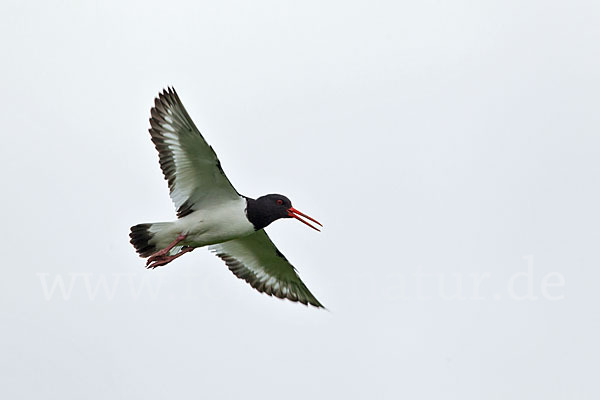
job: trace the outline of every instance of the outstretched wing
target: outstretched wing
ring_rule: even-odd
[[[224,201],[239,199],[239,195],[226,176],[214,151],[206,142],[186,111],[174,89],[169,87],[161,93],[155,100],[155,105],[151,110],[150,127],[149,131],[158,153],[161,168],[170,188],[170,196],[176,207],[178,217],[183,217],[207,204],[216,204]]]
[[[229,268],[238,278],[243,279],[260,292],[278,297],[300,302],[304,304],[310,304],[318,308],[324,307],[312,294],[300,279],[294,268],[272,242],[264,230],[260,230],[248,236],[209,246],[212,251],[223,260]]]

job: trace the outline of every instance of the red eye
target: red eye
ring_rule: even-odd
[[[276,201],[278,205],[282,205],[283,204],[283,200],[279,199]]]

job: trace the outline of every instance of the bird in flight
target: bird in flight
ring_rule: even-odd
[[[154,268],[165,265],[196,248],[206,246],[220,258],[237,277],[244,280],[260,292],[319,308],[323,307],[300,279],[295,269],[269,238],[264,228],[274,221],[283,218],[295,218],[314,229],[320,231],[314,224],[322,226],[319,222],[294,208],[287,197],[277,194],[269,194],[255,199],[241,195],[234,188],[225,174],[215,152],[196,127],[173,88],[168,88],[158,95],[151,113],[149,133],[159,155],[160,166],[170,189],[170,196],[177,211],[177,220],[170,222],[146,223],[133,226],[130,233],[131,243],[142,258],[147,258],[146,268]]]

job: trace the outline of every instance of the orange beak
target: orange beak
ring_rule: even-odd
[[[292,207],[291,206],[288,210],[288,215],[298,220],[312,228],[320,232],[320,229],[319,229],[303,219],[300,217],[303,217],[317,224],[322,227],[323,225],[316,220],[309,216],[299,211]]]

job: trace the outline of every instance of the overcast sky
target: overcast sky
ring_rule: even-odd
[[[597,380],[600,260],[600,159],[600,6],[594,1],[201,2],[29,1],[4,0],[0,8],[0,125],[4,196],[0,200],[3,277],[0,281],[0,397],[83,399],[233,398],[544,399],[599,399]],[[296,207],[321,221],[325,227],[320,234],[293,220],[278,221],[266,230],[328,312],[269,297],[236,278],[219,259],[202,248],[164,267],[149,272],[128,241],[129,227],[138,223],[172,220],[176,216],[147,129],[153,98],[165,86],[173,84],[199,129],[218,154],[224,169],[238,191],[253,198],[270,192],[288,195]]]

